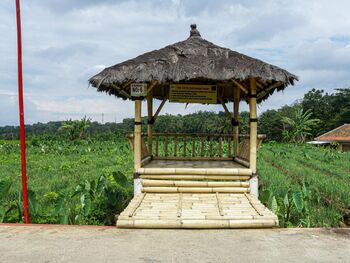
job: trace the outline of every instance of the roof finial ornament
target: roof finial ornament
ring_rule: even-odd
[[[195,24],[191,24],[190,38],[191,37],[201,37],[201,35],[199,31],[197,29],[197,25]]]

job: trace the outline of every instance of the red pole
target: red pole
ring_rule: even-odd
[[[23,94],[23,90],[22,67],[22,46],[21,29],[20,6],[20,0],[16,0],[16,9],[17,31],[17,36],[18,58],[18,86],[19,108],[20,130],[20,136],[21,152],[22,174],[22,190],[23,194],[24,214],[25,223],[28,224],[30,223],[29,219],[28,204],[27,186],[26,173],[26,155],[25,134],[24,117]]]

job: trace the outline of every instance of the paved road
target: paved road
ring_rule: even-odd
[[[319,229],[286,229],[246,230],[137,230],[117,229],[113,227],[44,226],[17,226],[0,224],[0,262],[115,262],[244,262],[350,262],[350,229],[335,229],[331,230]]]

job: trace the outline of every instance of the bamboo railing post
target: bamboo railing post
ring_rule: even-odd
[[[168,155],[168,135],[165,135],[164,146],[164,152],[166,158]]]
[[[257,102],[256,85],[256,81],[254,78],[250,78],[250,96],[249,100],[250,116],[250,152],[249,156],[250,168],[252,171],[253,176],[252,177],[250,181],[251,186],[250,184],[251,193],[256,196],[258,196],[258,179],[256,175],[256,168],[257,146],[257,105],[256,107]]]
[[[142,153],[141,144],[141,112],[142,100],[138,99],[139,100],[135,100],[135,114],[134,135],[134,165],[135,173],[141,166]],[[135,178],[134,181],[134,195],[140,194],[141,192],[141,179],[139,178]]]
[[[177,137],[175,134],[174,139],[174,157],[177,157]]]
[[[195,157],[195,136],[192,136],[192,157]]]
[[[228,158],[231,158],[232,157],[231,146],[231,136],[229,137],[227,137],[228,147]]]
[[[159,155],[159,135],[157,135],[156,138],[156,149],[155,156],[158,157]]]
[[[210,157],[213,157],[213,136],[210,136]]]
[[[205,137],[203,136],[201,136],[201,149],[200,156],[203,157],[204,157],[204,143]]]
[[[153,114],[153,94],[151,89],[147,94],[147,100],[148,118],[147,128],[148,138],[148,151],[151,156],[153,156],[152,146],[153,132],[153,125],[154,121]]]
[[[238,88],[237,87],[234,91],[234,117],[233,121],[234,131],[234,157],[237,157],[239,153],[238,154],[239,148],[239,125],[238,121],[239,113],[240,93],[240,89]]]
[[[184,143],[183,141],[183,156],[185,159],[186,155],[186,149],[187,151],[186,146],[186,136],[184,136],[183,139]]]

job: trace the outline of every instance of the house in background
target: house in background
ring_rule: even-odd
[[[341,151],[350,151],[350,124],[345,124],[343,125],[338,127],[324,134],[317,137],[316,137],[314,141],[309,143],[316,144],[326,144],[337,143],[339,144],[339,148],[337,148]]]

